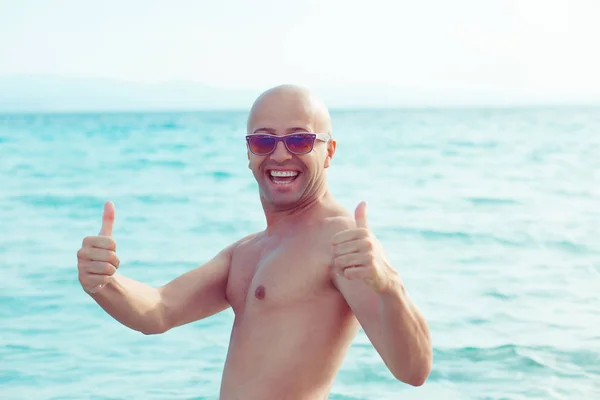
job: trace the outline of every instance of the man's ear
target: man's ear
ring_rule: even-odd
[[[327,149],[327,153],[325,161],[324,167],[327,168],[330,166],[331,162],[336,150],[336,145],[337,145],[336,141],[332,138],[328,143]]]
[[[250,151],[247,147],[247,152],[248,164],[248,168],[251,169],[250,164]]]

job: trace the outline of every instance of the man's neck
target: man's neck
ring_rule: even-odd
[[[264,206],[267,228],[266,230],[267,234],[271,234],[280,231],[296,224],[301,220],[306,220],[306,218],[324,205],[333,201],[333,197],[329,191],[325,190],[317,196],[311,197],[311,198],[301,202],[294,206],[284,210],[270,210]]]

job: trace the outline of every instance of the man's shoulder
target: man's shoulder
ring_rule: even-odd
[[[354,220],[351,216],[347,215],[339,215],[337,216],[327,217],[323,219],[322,225],[322,229],[335,233],[339,231],[355,227],[356,225]]]
[[[227,251],[232,255],[237,251],[244,248],[246,246],[252,245],[255,241],[259,239],[264,232],[265,231],[259,231],[247,235],[239,239],[228,246]]]

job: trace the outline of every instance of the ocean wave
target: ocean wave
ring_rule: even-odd
[[[482,294],[484,295],[482,296],[489,297],[501,300],[513,300],[517,298],[519,296],[512,294],[508,294],[503,292],[499,290],[491,290],[493,291],[488,291]]]
[[[524,346],[513,344],[507,344],[498,346],[486,348],[479,347],[439,348],[434,349],[434,362],[438,367],[439,373],[453,365],[461,365],[466,371],[476,366],[492,369],[500,369],[504,368],[519,371],[524,374],[545,374],[563,377],[583,377],[596,376],[600,380],[600,351],[596,349],[563,349],[547,346]],[[443,379],[444,373],[436,375],[439,379]]]
[[[408,228],[388,227],[383,226],[381,230],[384,234],[403,234],[407,236],[418,237],[430,241],[453,241],[471,245],[498,245],[506,247],[521,248],[549,248],[576,254],[598,254],[597,250],[587,245],[570,240],[553,240],[539,239],[534,236],[528,235],[515,235],[511,238],[499,236],[491,233],[479,232],[453,231],[447,231],[431,229]]]
[[[450,140],[446,142],[447,145],[454,146],[460,148],[471,148],[490,149],[499,147],[500,143],[493,141],[472,141],[454,140]]]
[[[468,198],[466,199],[474,205],[477,206],[492,206],[513,205],[520,205],[521,203],[513,199],[507,198],[498,198],[476,197]]]
[[[153,193],[154,194],[132,196],[132,200],[145,204],[151,205],[166,204],[176,205],[181,204],[185,204],[189,202],[190,198],[186,196],[181,196],[169,195],[165,194]]]
[[[95,196],[77,195],[53,195],[49,194],[43,195],[35,195],[31,195],[13,196],[8,199],[10,201],[19,203],[23,203],[37,207],[48,207],[52,208],[63,207],[77,207],[78,209],[89,208],[97,208],[103,204],[104,199]]]
[[[143,169],[149,167],[162,167],[181,168],[185,168],[188,164],[178,159],[159,159],[141,158],[133,159],[127,160],[118,168],[133,170],[139,169]]]

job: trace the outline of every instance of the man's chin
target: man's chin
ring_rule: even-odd
[[[275,190],[268,190],[271,188],[263,188],[262,198],[263,202],[271,208],[279,210],[284,209],[292,208],[299,203],[301,197],[301,193],[296,191],[292,192],[280,192]]]
[[[271,207],[278,210],[291,208],[298,204],[299,200],[299,196],[289,193],[291,194],[271,194],[264,197],[264,202]]]

